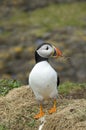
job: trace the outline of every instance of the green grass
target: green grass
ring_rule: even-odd
[[[86,2],[79,3],[77,3],[79,2],[75,3],[67,4],[69,3],[63,4],[52,4],[47,7],[34,10],[34,11],[28,13],[28,12],[26,13],[17,9],[14,9],[12,12],[12,16],[5,20],[4,19],[0,20],[0,26],[6,26],[19,25],[17,26],[21,28],[25,27],[24,28],[28,26],[28,27],[32,27],[37,26],[39,27],[32,30],[34,31],[31,31],[31,34],[34,34],[38,36],[43,35],[45,32],[50,31],[59,27],[71,26],[78,27],[82,27],[86,26],[86,20],[85,22],[86,14]]]
[[[5,96],[11,89],[20,87],[22,85],[21,82],[15,80],[9,79],[1,79],[0,82],[0,96]],[[62,84],[59,86],[59,93],[62,94],[66,95],[70,93],[70,92],[74,92],[74,91],[82,89],[86,89],[86,83],[78,83],[66,82]],[[33,125],[33,122],[32,123]]]
[[[86,83],[76,83],[67,82],[63,83],[63,84],[59,86],[59,93],[62,94],[66,95],[70,93],[70,92],[74,92],[74,91],[82,89],[86,89]]]
[[[0,130],[8,130],[4,125],[0,125]]]
[[[0,96],[5,96],[9,91],[10,90],[14,88],[17,88],[21,86],[21,83],[18,81],[10,79],[1,79],[0,82]]]

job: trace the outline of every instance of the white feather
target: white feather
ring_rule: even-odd
[[[52,98],[56,97],[58,92],[57,89],[57,74],[56,72],[50,65],[47,61],[44,61],[37,63],[32,70],[29,76],[29,84],[33,91],[35,95],[37,100],[42,101],[44,99]]]
[[[47,45],[43,45],[42,47],[37,50],[37,52],[40,56],[45,58],[49,58],[49,57],[52,53],[54,51],[52,47],[53,46]],[[45,49],[48,47],[48,50]]]

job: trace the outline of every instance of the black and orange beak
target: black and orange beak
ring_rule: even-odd
[[[56,58],[64,56],[62,54],[62,53],[58,48],[54,47],[53,46],[54,50],[53,57],[57,57]]]

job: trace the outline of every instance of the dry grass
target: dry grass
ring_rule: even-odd
[[[12,130],[16,129],[17,130],[23,129],[27,130],[30,126],[30,130],[35,125],[36,128],[36,123],[38,123],[37,121],[35,124],[35,120],[33,118],[34,113],[38,110],[36,109],[35,104],[36,104],[34,98],[32,91],[25,86],[22,87],[18,88],[16,90],[16,88],[10,91],[5,97],[1,97],[0,100],[0,121],[1,125],[5,125],[6,127],[7,128]],[[35,130],[35,128],[33,129]]]
[[[47,116],[46,121],[42,130],[48,130],[46,129],[53,130],[85,130],[86,128],[86,100],[82,99],[80,100],[76,100],[70,101],[70,103],[69,104],[65,106],[63,105],[58,108],[57,113],[50,116]]]
[[[23,87],[13,89],[4,97],[0,97],[0,126],[4,126],[2,130],[38,130],[40,124],[40,120],[34,120],[33,116],[38,112],[38,105],[31,90],[31,89],[26,86],[21,86]],[[65,99],[58,99],[57,102],[57,113],[50,115],[50,117],[47,111],[51,106],[51,104],[48,105],[47,102],[44,106],[44,111],[46,111],[46,116],[45,118],[46,122],[43,127],[43,130],[62,130],[60,129],[67,130],[85,130],[86,128],[86,100],[84,99],[71,100]]]

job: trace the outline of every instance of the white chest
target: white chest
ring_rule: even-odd
[[[32,89],[33,90],[35,95],[37,96],[38,93],[44,96],[48,96],[49,95],[54,91],[52,90],[56,91],[57,85],[57,74],[53,68],[52,68],[48,62],[44,61],[42,62],[41,62],[35,65],[31,72],[29,76],[29,84]]]

